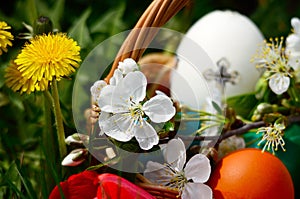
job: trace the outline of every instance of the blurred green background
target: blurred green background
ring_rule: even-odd
[[[83,170],[86,166],[68,169],[62,175],[60,163],[57,159],[58,150],[55,146],[55,135],[46,137],[43,133],[44,120],[43,113],[44,112],[42,95],[38,93],[29,95],[14,93],[5,86],[4,71],[10,60],[14,59],[26,41],[16,38],[19,33],[28,32],[21,22],[31,25],[38,16],[48,16],[53,22],[55,28],[62,32],[66,32],[80,44],[82,61],[92,49],[102,41],[118,33],[132,28],[152,0],[12,0],[0,2],[0,21],[6,21],[12,28],[12,32],[15,37],[13,44],[13,48],[9,48],[9,52],[4,54],[0,58],[0,181],[0,198],[47,198],[56,183],[65,179],[71,174]],[[185,8],[167,23],[165,27],[185,33],[195,21],[211,11],[218,9],[228,9],[237,11],[251,18],[260,29],[266,38],[273,37],[286,36],[291,30],[290,19],[295,16],[300,17],[300,1],[296,0],[205,0],[193,0]],[[66,134],[69,135],[76,132],[72,117],[72,80],[62,80],[59,86],[64,92],[60,94],[65,123]]]

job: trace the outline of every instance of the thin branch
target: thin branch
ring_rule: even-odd
[[[210,141],[216,141],[219,143],[223,140],[230,137],[234,135],[241,135],[249,131],[249,130],[258,128],[262,127],[266,125],[264,121],[259,121],[257,122],[249,123],[237,129],[230,130],[218,136],[184,136],[180,135],[179,137],[184,141],[193,141],[191,140],[200,141],[205,141],[203,140]],[[289,116],[288,119],[288,124],[300,122],[300,116]],[[164,139],[160,140],[161,145],[162,143],[166,143],[170,140],[168,139]]]

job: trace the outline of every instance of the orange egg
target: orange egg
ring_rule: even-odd
[[[275,156],[268,152],[261,153],[261,150],[252,148],[245,148],[247,149],[238,150],[226,156],[218,162],[211,175],[208,185],[212,188],[215,199],[294,199],[294,189],[292,179],[285,165]]]

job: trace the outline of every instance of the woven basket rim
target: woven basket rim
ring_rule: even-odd
[[[115,58],[110,71],[104,80],[109,83],[109,79],[113,76],[114,71],[117,67],[119,62],[127,58],[133,58],[137,63],[139,59],[143,54],[147,47],[151,42],[156,35],[159,29],[158,28],[163,26],[165,24],[185,6],[190,0],[153,0],[152,2],[144,12],[137,22],[136,24],[123,43],[120,48]],[[156,30],[152,29],[150,30],[148,29],[152,27],[157,27]]]
[[[137,182],[135,184],[147,191],[149,193],[158,198],[175,199],[180,199],[180,194],[178,189],[165,186],[161,185],[155,184],[150,181],[144,176],[140,174],[137,174],[136,177]]]

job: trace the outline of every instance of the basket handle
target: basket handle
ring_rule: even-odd
[[[149,29],[149,27],[160,27],[162,26],[185,6],[189,0],[154,0],[148,7],[140,18],[137,23],[133,29],[129,34],[123,43],[114,61],[111,69],[109,73],[104,80],[109,83],[109,79],[114,75],[114,71],[117,67],[119,62],[127,58],[132,58],[137,62],[157,33],[159,29]]]

